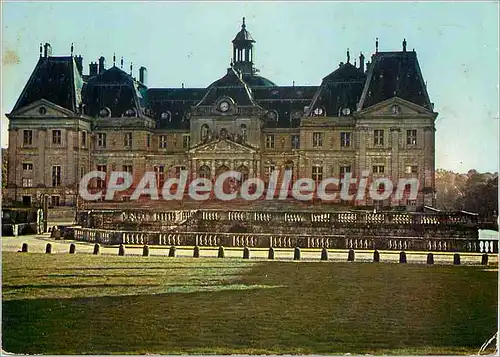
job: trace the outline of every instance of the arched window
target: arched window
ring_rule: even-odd
[[[245,124],[241,124],[240,129],[241,140],[243,141],[247,141],[247,126]]]
[[[209,134],[209,128],[207,124],[203,124],[201,127],[201,141],[205,141],[208,140]]]
[[[241,165],[237,170],[241,173],[241,182],[245,182],[249,177],[249,169],[245,165]]]
[[[200,167],[198,171],[198,178],[201,178],[210,179],[211,175],[211,171],[210,167],[204,165]]]
[[[225,138],[228,136],[228,132],[227,129],[223,128],[220,131],[220,138],[224,139]]]

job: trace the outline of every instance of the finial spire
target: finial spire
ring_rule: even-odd
[[[73,57],[74,48],[74,44],[72,42],[71,47],[71,57]]]
[[[376,41],[376,53],[378,53],[378,50],[379,40],[377,36]]]
[[[245,29],[246,27],[245,21],[245,17],[243,17],[242,20],[242,29]]]
[[[131,61],[130,66],[130,74],[132,77],[133,68],[133,64]]]
[[[113,57],[113,66],[115,66],[116,60],[116,55],[114,52]]]
[[[347,50],[347,63],[350,63],[350,56],[349,47]]]
[[[123,68],[124,60],[122,55],[121,60],[121,64],[120,62],[121,68],[122,70]]]
[[[404,37],[403,44],[403,52],[406,52],[406,47],[407,43],[405,38]]]
[[[42,56],[43,50],[43,46],[41,42],[40,44],[39,50],[40,54],[40,59]]]

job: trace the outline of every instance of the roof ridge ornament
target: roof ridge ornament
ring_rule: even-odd
[[[245,17],[243,17],[242,20],[242,29],[245,29],[246,27],[245,21]]]
[[[74,44],[72,42],[71,44],[71,57],[73,57],[74,48]]]
[[[376,53],[378,53],[379,40],[377,36],[376,41]]]
[[[115,66],[116,60],[116,55],[114,52],[113,57],[113,66]]]
[[[350,55],[349,48],[347,48],[347,63],[350,63]]]

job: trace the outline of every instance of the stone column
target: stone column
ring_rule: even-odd
[[[423,200],[425,205],[429,205],[434,206],[435,204],[434,194],[435,186],[435,130],[436,130],[434,126],[425,126],[424,129],[424,160],[423,158],[424,166],[424,177],[422,181],[423,187],[425,191]]]
[[[45,186],[50,186],[49,180],[47,179],[51,177],[52,167],[49,162],[47,167],[46,162],[46,151],[45,151],[47,143],[47,128],[42,128],[38,133],[38,146],[37,169],[37,173],[34,184],[35,185],[41,184]]]
[[[391,127],[390,130],[391,160],[390,161],[391,165],[391,169],[390,171],[391,175],[391,179],[395,190],[397,187],[397,183],[400,175],[399,170],[399,145],[400,135],[401,129],[397,127]],[[392,203],[396,205],[399,203],[393,199]]]

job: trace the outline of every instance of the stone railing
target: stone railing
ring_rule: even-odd
[[[453,226],[476,227],[478,224],[476,216],[454,213],[440,213],[432,214],[397,212],[379,212],[375,213],[361,212],[321,212],[291,211],[284,212],[252,211],[195,210],[158,211],[136,210],[96,210],[87,212],[88,223],[83,225],[97,228],[118,223],[137,223],[156,222],[166,224],[178,224],[190,219],[202,221],[222,221],[272,223],[303,224],[312,226],[359,225],[387,225],[410,226]]]
[[[433,239],[418,237],[365,237],[361,238],[338,235],[271,234],[265,233],[229,233],[207,232],[173,232],[169,233],[161,232],[116,231],[110,230],[81,228],[74,228],[74,240],[109,245],[120,244],[145,245],[218,247],[223,246],[227,247],[288,248],[300,247],[307,248],[351,249],[414,251],[441,251],[493,253],[498,253],[498,241],[464,239]]]

